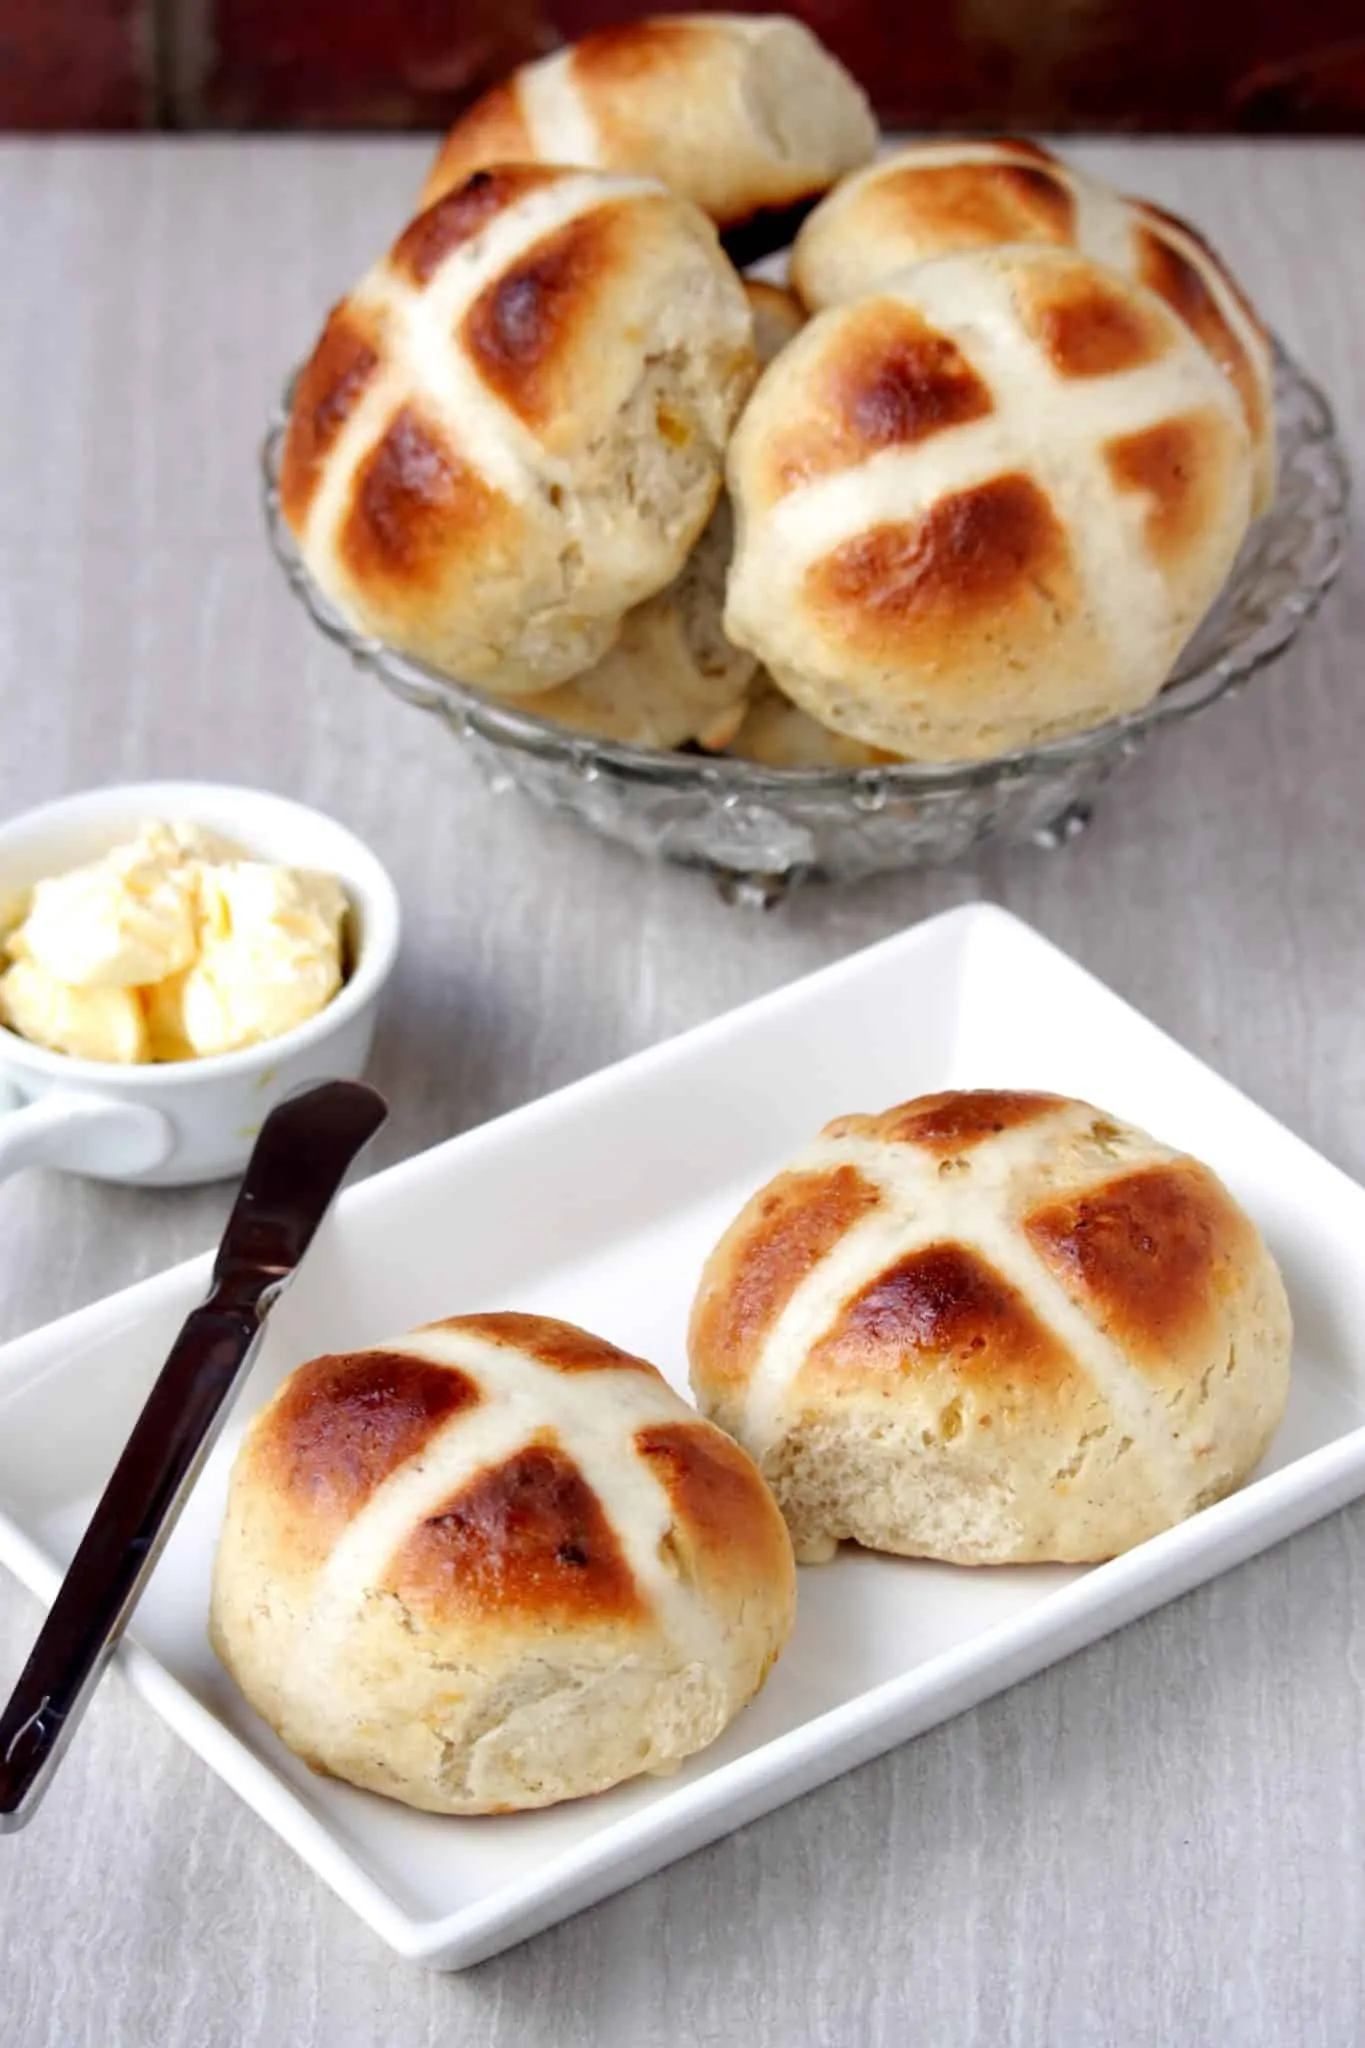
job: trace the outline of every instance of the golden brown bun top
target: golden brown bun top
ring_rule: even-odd
[[[861,1225],[892,1232],[895,1215],[905,1214],[904,1249],[887,1252],[888,1239],[869,1235],[866,1261],[806,1334],[801,1386],[885,1383],[887,1374],[991,1376],[1010,1397],[1049,1399],[1073,1382],[1076,1361],[1047,1307],[1054,1285],[1152,1386],[1180,1385],[1187,1361],[1203,1357],[1210,1329],[1264,1253],[1254,1226],[1209,1169],[1084,1104],[1039,1092],[949,1091],[908,1101],[878,1115],[841,1117],[827,1126],[814,1147],[754,1197],[712,1253],[695,1305],[691,1335],[694,1382],[720,1403],[742,1401],[782,1316],[814,1275]],[[1003,1227],[1012,1246],[1006,1273],[992,1249]]]
[[[1224,371],[1236,391],[1261,462],[1257,510],[1263,510],[1274,494],[1274,451],[1270,353],[1266,330],[1230,270],[1202,235],[1186,221],[1148,202],[1118,194],[1098,180],[1084,177],[1042,146],[1013,137],[911,144],[851,177],[809,218],[798,237],[792,265],[793,285],[812,310],[870,289],[883,277],[909,263],[962,250],[1017,242],[1073,246],[1150,288],[1170,306]]]
[[[725,441],[754,374],[751,316],[738,278],[701,211],[651,181],[548,165],[500,165],[479,171],[417,217],[333,312],[294,390],[280,471],[281,506],[312,576],[353,625],[441,670],[502,694],[534,693],[589,667],[613,644],[623,614],[676,576],[714,504]]]
[[[461,312],[449,340],[485,389],[552,451],[572,439],[601,379],[600,341],[618,310],[619,287],[642,244],[668,231],[666,196],[604,179],[584,190],[582,206],[517,252]],[[448,262],[535,196],[582,183],[571,170],[543,165],[505,165],[479,171],[413,220],[363,286],[335,309],[295,389],[281,472],[281,501],[290,525],[301,531],[337,436],[393,354],[405,299],[438,290]],[[372,567],[383,561],[395,573],[421,574],[423,525],[447,521],[462,506],[472,524],[487,518],[496,500],[434,422],[424,418],[418,390],[370,455],[358,481],[350,542]]]
[[[989,161],[973,155],[960,160],[921,162],[912,149],[892,156],[885,174],[870,183],[866,226],[912,231],[922,243],[922,255],[949,253],[962,248],[1031,241],[1068,245],[1074,237],[1075,202],[1061,160],[1040,145],[1008,136],[992,141]]]
[[[682,1570],[705,1594],[726,1596],[747,1582],[782,1590],[791,1567],[782,1523],[749,1459],[726,1437],[687,1408],[650,1364],[572,1325],[534,1315],[503,1313],[459,1317],[425,1326],[394,1345],[315,1359],[297,1370],[251,1426],[233,1486],[268,1525],[267,1549],[280,1584],[314,1577],[358,1518],[376,1507],[386,1485],[416,1482],[447,1460],[458,1476],[440,1499],[424,1499],[420,1514],[397,1530],[382,1582],[408,1609],[436,1624],[477,1618],[497,1627],[535,1620],[560,1624],[649,1625],[652,1604],[627,1561],[630,1490],[615,1499],[600,1456],[604,1443],[616,1468],[636,1462],[651,1475],[671,1511],[670,1544]],[[491,1403],[523,1418],[520,1439],[470,1464],[462,1434]],[[541,1374],[578,1381],[571,1423],[541,1389]],[[586,1479],[573,1445],[580,1432],[597,1460],[598,1485]]]
[[[955,339],[937,329],[913,303],[877,293],[805,332],[798,403],[774,413],[746,479],[755,503],[765,507],[812,481],[857,466],[885,450],[912,447],[996,412],[998,401],[988,382]],[[1060,254],[1044,263],[1025,252],[1003,252],[993,260],[994,272],[1008,280],[1022,332],[1057,378],[1079,383],[1155,364],[1170,351],[1179,331],[1155,301],[1082,257]]]
[[[729,443],[726,478],[740,518],[727,591],[726,628],[817,721],[895,754],[930,760],[985,757],[1093,725],[1151,700],[1216,594],[1247,528],[1253,456],[1233,391],[1176,316],[1148,289],[1072,249],[1014,243],[927,260],[814,317],[763,373]]]
[[[422,192],[427,204],[476,168],[494,161],[561,161],[655,177],[702,207],[720,226],[738,261],[750,261],[785,242],[810,206],[846,170],[869,159],[876,143],[876,124],[861,89],[804,25],[785,16],[682,15],[655,17],[603,29],[516,71],[456,121],[443,143]]]

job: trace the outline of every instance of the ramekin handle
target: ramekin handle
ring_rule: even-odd
[[[0,1083],[0,1176],[34,1165],[117,1180],[136,1177],[159,1164],[170,1153],[173,1134],[167,1118],[151,1105],[123,1102],[75,1089],[57,1089],[30,1103],[20,1104],[13,1090]]]

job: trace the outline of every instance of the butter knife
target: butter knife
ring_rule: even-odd
[[[362,1083],[330,1080],[297,1093],[269,1112],[260,1131],[216,1258],[209,1295],[186,1321],[147,1399],[0,1720],[0,1833],[16,1832],[31,1818],[193,1486],[259,1343],[266,1316],[297,1268],[350,1167],[388,1115],[382,1096]]]

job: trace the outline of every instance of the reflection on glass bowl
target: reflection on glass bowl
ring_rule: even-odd
[[[437,715],[470,749],[492,788],[522,791],[644,854],[709,869],[730,901],[767,906],[802,878],[847,881],[885,871],[952,862],[989,840],[1059,846],[1085,827],[1097,789],[1160,727],[1191,717],[1238,687],[1284,651],[1316,608],[1340,567],[1347,527],[1348,470],[1328,401],[1278,344],[1275,369],[1281,482],[1275,507],[1251,530],[1220,599],[1185,651],[1170,682],[1150,706],[1087,732],[981,762],[844,769],[767,769],[744,760],[648,749],[579,735],[491,699],[352,629],[318,588],[303,565],[279,506],[278,477],[289,395],[272,421],[262,452],[264,506],[271,545],[292,587],[321,629],[405,702]]]

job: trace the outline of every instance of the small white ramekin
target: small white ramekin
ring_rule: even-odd
[[[321,813],[269,793],[202,782],[154,782],[92,790],[47,804],[0,825],[0,908],[43,879],[103,855],[149,820],[194,823],[224,835],[252,856],[334,874],[350,903],[351,969],[342,990],[317,1016],[261,1046],[181,1063],[127,1067],[55,1054],[0,1028],[0,1174],[34,1163],[141,1185],[187,1185],[229,1177],[243,1168],[265,1113],[281,1098],[309,1080],[359,1077],[369,1056],[379,999],[397,956],[401,920],[396,892],[380,862],[356,836]]]

